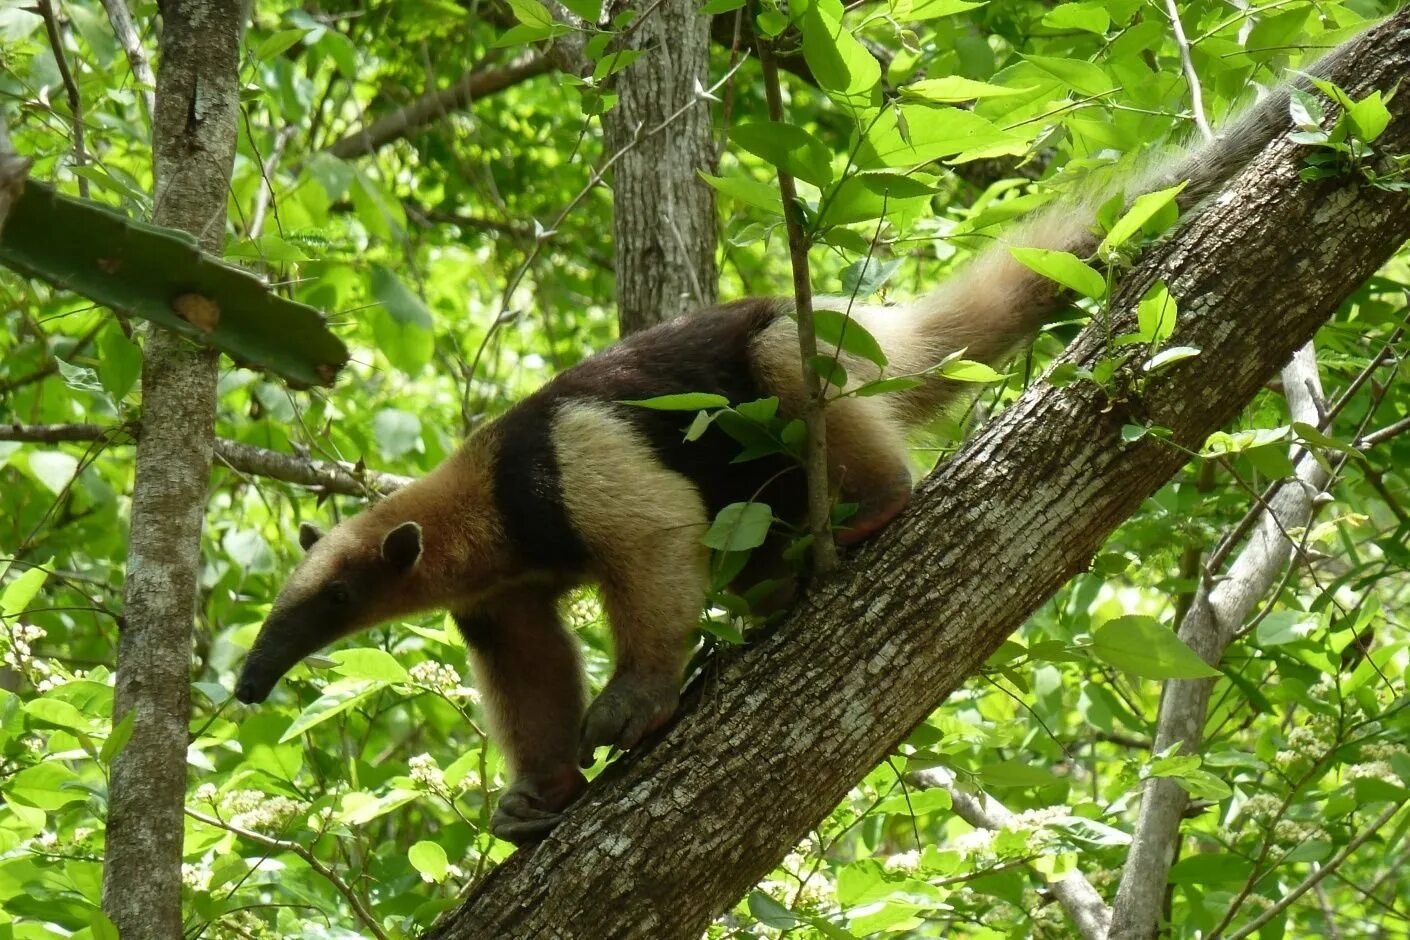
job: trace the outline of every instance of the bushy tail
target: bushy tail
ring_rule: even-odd
[[[1065,251],[1085,258],[1093,253],[1101,240],[1094,232],[1097,209],[1114,193],[1122,190],[1129,199],[1188,180],[1177,201],[1183,213],[1219,191],[1288,124],[1290,89],[1306,82],[1302,80],[1273,89],[1224,125],[1217,135],[1112,186],[1084,196],[1061,199],[1008,232],[992,246],[984,250],[929,295],[891,314],[891,322],[883,327],[885,348],[894,365],[908,372],[921,372],[962,347],[967,358],[998,365],[1028,342],[1047,317],[1068,301],[1062,288],[1016,261],[1008,249],[1015,246]],[[894,397],[905,421],[917,424],[927,421],[957,393],[956,384],[937,379]],[[1356,40],[1336,48],[1305,71],[1324,75]]]

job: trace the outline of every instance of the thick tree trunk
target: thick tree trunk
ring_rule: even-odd
[[[549,840],[505,862],[430,935],[443,938],[616,937],[693,938],[769,870],[1045,599],[1086,564],[1110,532],[1186,461],[1184,452],[1151,435],[1124,443],[1121,428],[1144,417],[1171,430],[1176,444],[1193,448],[1232,417],[1356,287],[1410,235],[1410,196],[1371,190],[1349,179],[1310,184],[1297,181],[1303,151],[1282,139],[1270,145],[1217,203],[1148,257],[1128,278],[1113,301],[1114,334],[1132,330],[1135,301],[1160,277],[1180,303],[1181,323],[1171,344],[1197,346],[1203,353],[1153,375],[1122,369],[1121,393],[1110,396],[1089,381],[1056,388],[1040,382],[919,486],[911,508],[833,578],[815,586],[781,626],[735,655],[719,659],[692,688],[672,730],[653,747],[608,769]],[[1348,89],[1388,88],[1410,68],[1410,9],[1365,36],[1331,77]],[[1401,94],[1390,104],[1396,119],[1377,146],[1389,154],[1410,151],[1410,100]],[[1089,329],[1073,344],[1064,361],[1091,366],[1107,354],[1100,329]]]
[[[642,56],[614,78],[620,102],[603,117],[607,153],[613,154],[632,144],[633,140],[672,119],[667,130],[643,138],[616,164],[612,178],[617,296],[621,333],[625,335],[715,301],[717,288],[714,191],[698,177],[699,171],[713,168],[714,156],[708,99],[697,99],[697,91],[708,86],[709,17],[699,15],[692,0],[661,0],[660,4],[618,3],[617,10],[636,8],[644,16],[629,34],[625,49],[640,50]]]
[[[133,714],[133,736],[114,761],[110,783],[103,892],[103,908],[127,939],[181,937],[180,878],[189,712],[192,622],[198,586],[201,530],[212,460],[217,354],[158,328],[149,332],[144,349],[142,430],[137,451],[123,624],[119,645],[114,721]],[[161,4],[162,28],[154,126],[155,221],[196,234],[208,251],[219,253],[223,246],[228,188],[235,150],[242,4],[225,0],[170,0]]]

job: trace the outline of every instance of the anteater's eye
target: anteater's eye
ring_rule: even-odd
[[[332,603],[336,605],[344,605],[348,603],[350,599],[350,594],[346,585],[341,582],[335,582],[328,587],[328,596]]]

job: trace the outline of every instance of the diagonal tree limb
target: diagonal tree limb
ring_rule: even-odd
[[[814,586],[781,625],[740,651],[716,658],[688,691],[675,724],[649,747],[608,767],[547,841],[515,854],[475,888],[462,906],[429,932],[434,938],[613,937],[692,938],[763,876],[948,694],[959,687],[1039,604],[1088,563],[1110,532],[1185,463],[1187,451],[1229,421],[1334,311],[1410,234],[1410,196],[1366,189],[1350,179],[1300,183],[1301,150],[1281,137],[1267,147],[1214,205],[1149,255],[1128,277],[1112,301],[1113,333],[1132,328],[1136,303],[1158,277],[1188,312],[1171,342],[1204,351],[1112,399],[1089,381],[1056,388],[1041,382],[970,441],[960,454],[922,481],[907,512],[831,577]],[[1356,96],[1391,85],[1410,68],[1410,9],[1405,9],[1354,42],[1329,76]],[[1410,151],[1410,97],[1391,100],[1392,122],[1380,141],[1386,152]],[[1088,330],[1075,341],[1063,361],[1091,367],[1108,355],[1101,330]],[[1177,448],[1151,434],[1125,443],[1120,428],[1140,418],[1167,427]]]
[[[334,156],[347,159],[371,153],[392,141],[409,135],[441,119],[451,112],[465,109],[475,100],[495,93],[534,77],[554,71],[559,68],[550,55],[530,49],[505,64],[484,65],[466,72],[448,87],[428,92],[406,106],[384,115],[329,146],[326,151]]]
[[[1330,477],[1321,463],[1310,459],[1299,461],[1293,480],[1278,489],[1262,515],[1246,547],[1219,581],[1203,580],[1179,627],[1179,637],[1206,661],[1216,665],[1242,623],[1277,582],[1290,560],[1294,547],[1286,533],[1305,527],[1312,515],[1315,497],[1323,491]],[[1145,783],[1136,829],[1115,900],[1112,937],[1152,937],[1156,932],[1188,796],[1177,780],[1152,776]],[[1152,753],[1161,753],[1178,744],[1181,754],[1198,754],[1214,680],[1173,680],[1164,687]],[[1281,372],[1291,420],[1318,426],[1323,396],[1314,348],[1308,343]]]
[[[1080,872],[1074,871],[1049,885],[1050,890],[1076,927],[1083,940],[1106,940],[1111,922],[1111,911],[1096,890]],[[966,791],[957,786],[955,775],[946,768],[935,768],[918,772],[913,777],[922,787],[941,787],[950,794],[955,813],[975,828],[998,830],[1016,815],[988,793]]]

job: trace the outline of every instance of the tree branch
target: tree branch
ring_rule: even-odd
[[[136,29],[126,0],[101,0],[116,36],[124,51],[134,78],[143,86],[139,96],[145,105],[149,121],[155,111],[154,90],[156,82],[148,56],[142,45],[141,39]]]
[[[1217,664],[1247,616],[1278,580],[1291,558],[1293,546],[1285,533],[1306,526],[1314,507],[1314,499],[1326,486],[1330,475],[1317,460],[1300,460],[1293,479],[1275,492],[1247,546],[1217,583],[1204,579],[1178,628],[1179,637],[1208,663]],[[1154,937],[1188,795],[1176,779],[1151,776],[1145,783],[1136,829],[1114,903],[1113,937]],[[1152,753],[1161,753],[1178,744],[1181,754],[1198,754],[1214,680],[1169,681],[1164,688]],[[1291,419],[1318,426],[1323,395],[1314,351],[1310,343],[1298,351],[1281,373]]]
[[[679,717],[655,742],[607,767],[547,841],[507,859],[428,935],[437,938],[642,936],[691,939],[763,876],[941,701],[964,682],[1027,616],[1091,558],[1111,531],[1184,464],[1188,452],[1231,418],[1410,233],[1410,196],[1369,189],[1348,179],[1301,183],[1301,149],[1282,137],[1267,147],[1218,201],[1150,254],[1125,280],[1111,304],[1111,334],[1134,330],[1135,305],[1158,277],[1188,312],[1170,342],[1201,348],[1202,354],[1153,375],[1141,392],[1138,414],[1170,430],[1175,447],[1152,435],[1127,443],[1120,433],[1133,414],[1089,381],[1058,388],[1041,381],[919,485],[909,509],[830,578],[817,583],[780,624],[750,646],[714,658],[687,691]],[[1410,68],[1409,8],[1354,41],[1329,77],[1355,95],[1389,87]],[[1410,151],[1410,97],[1395,96],[1382,145],[1387,152]],[[1090,369],[1112,354],[1100,328],[1080,335],[1061,361]]]
[[[428,92],[409,104],[379,118],[328,147],[327,153],[346,159],[371,153],[393,140],[406,136],[445,117],[449,113],[463,109],[476,99],[487,96],[539,75],[553,71],[557,67],[549,55],[530,49],[504,65],[484,65],[466,72],[449,87]]]
[[[1098,893],[1082,874],[1074,871],[1050,885],[1053,894],[1085,940],[1106,940],[1111,921],[1111,911]],[[982,792],[972,793],[958,787],[953,773],[943,767],[917,772],[913,777],[923,787],[940,787],[949,792],[955,813],[975,828],[999,830],[1015,816],[1011,811],[991,795]]]
[[[344,462],[328,462],[262,448],[218,437],[215,442],[215,460],[237,472],[260,476],[325,492],[352,496],[385,495],[410,482],[410,477],[369,470]],[[39,443],[87,442],[107,438],[120,438],[110,443],[135,443],[138,429],[135,425],[99,425],[95,424],[33,425],[0,425],[0,440]]]

